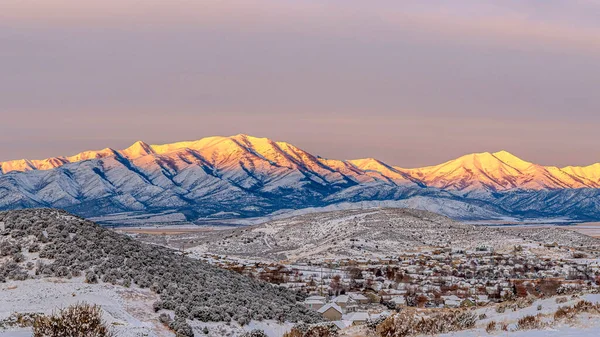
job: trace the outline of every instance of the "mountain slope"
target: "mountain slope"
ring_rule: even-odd
[[[122,218],[146,215],[147,222],[154,215],[173,214],[191,221],[204,218],[223,218],[254,217],[284,210],[326,206],[339,203],[394,201],[402,200],[428,209],[422,200],[431,200],[465,206],[453,207],[452,217],[473,219],[497,216],[568,217],[600,220],[600,164],[584,167],[546,167],[525,161],[507,152],[470,154],[436,166],[413,169],[395,167],[372,158],[347,161],[321,158],[290,144],[240,134],[229,137],[210,137],[192,141],[153,146],[140,141],[123,150],[104,149],[99,151],[88,151],[72,156],[33,160],[19,160],[0,163],[0,209],[39,207],[53,207],[65,209],[87,217],[114,216],[126,212]],[[470,210],[460,215],[456,209]]]

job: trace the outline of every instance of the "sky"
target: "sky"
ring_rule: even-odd
[[[27,158],[37,159],[108,147],[123,149],[138,140],[156,144],[243,133],[292,143],[318,156],[340,159],[374,157],[393,165],[409,168],[437,164],[467,153],[506,150],[527,160],[546,165],[587,165],[600,161],[600,1],[594,0],[245,0],[0,0],[0,160]]]

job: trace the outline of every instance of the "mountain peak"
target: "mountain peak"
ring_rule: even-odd
[[[138,141],[126,149],[121,151],[120,150],[120,154],[129,159],[133,159],[136,158],[155,153],[151,146],[142,141]]]
[[[504,150],[503,150],[493,154],[494,156],[506,164],[510,166],[519,170],[523,170],[527,169],[533,165],[532,163],[525,161],[509,152]]]

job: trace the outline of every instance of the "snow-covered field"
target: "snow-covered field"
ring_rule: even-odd
[[[111,326],[119,337],[165,337],[174,335],[158,322],[152,308],[152,303],[157,300],[158,296],[147,289],[127,288],[104,283],[98,284],[88,284],[83,282],[83,278],[75,278],[68,280],[57,278],[47,278],[43,279],[33,279],[22,281],[10,281],[0,286],[0,321],[7,318],[14,313],[39,313],[50,314],[54,311],[79,302],[84,302],[101,306],[103,310],[103,317],[107,324]],[[0,329],[0,336],[5,337],[19,336],[28,337],[32,335],[31,330],[22,328],[10,328],[6,330]]]

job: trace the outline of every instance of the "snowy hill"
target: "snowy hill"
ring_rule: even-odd
[[[527,162],[507,152],[471,154],[434,167],[406,169],[390,165],[375,159],[341,160],[321,158],[287,143],[243,135],[227,137],[210,137],[192,141],[161,145],[150,145],[140,141],[123,150],[86,151],[74,156],[0,162],[0,209],[43,207],[61,208],[106,223],[128,223],[128,219],[137,219],[135,223],[195,222],[199,219],[259,217],[285,210],[296,210],[312,207],[327,207],[340,204],[359,207],[364,203],[398,202],[405,206],[435,211],[460,219],[483,219],[509,217],[566,217],[578,219],[600,219],[600,164],[584,167],[546,167]]]
[[[180,238],[196,245],[188,250],[197,254],[207,253],[248,258],[283,260],[354,258],[372,258],[395,256],[408,251],[430,250],[442,247],[475,250],[479,246],[494,247],[496,251],[510,250],[519,245],[524,245],[534,242],[538,243],[555,242],[564,245],[583,247],[594,247],[599,244],[599,240],[561,228],[529,229],[515,230],[462,224],[440,215],[430,212],[411,209],[387,208],[389,209],[350,210],[314,213],[277,220],[254,226],[208,232],[197,235],[186,233]],[[151,235],[144,238],[150,240],[162,240]]]
[[[143,243],[62,211],[47,208],[0,212],[0,285],[10,281],[10,287],[0,286],[0,335],[4,336],[2,321],[15,312],[52,312],[66,305],[81,301],[86,301],[103,306],[111,322],[116,322],[119,330],[118,336],[159,336],[151,331],[162,330],[158,312],[173,313],[182,320],[208,322],[237,322],[245,325],[252,321],[277,320],[284,322],[320,322],[320,316],[296,302],[302,298],[296,293],[255,280],[182,255],[174,250]],[[169,333],[160,336],[173,336]]]

